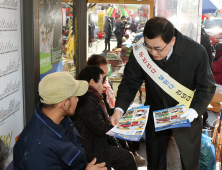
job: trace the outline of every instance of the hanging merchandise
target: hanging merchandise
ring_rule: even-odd
[[[99,10],[97,11],[98,17],[98,24],[97,24],[100,29],[100,31],[103,31],[104,27],[104,21],[105,11],[103,10]]]
[[[113,13],[114,9],[114,7],[109,7],[107,11],[107,15],[111,17]]]
[[[121,16],[128,16],[128,12],[126,10],[123,6],[124,5],[118,5],[120,13],[121,13]]]
[[[107,15],[111,17],[115,17],[116,13],[119,13],[120,11],[121,16],[129,16],[129,13],[131,12],[128,12],[126,6],[124,5],[120,5],[116,6],[118,5],[113,5],[113,6],[108,8],[107,13]]]
[[[112,5],[112,6],[108,8],[107,12],[106,12],[108,16],[115,18],[116,13],[120,12],[119,11],[118,7],[116,6],[118,5]]]

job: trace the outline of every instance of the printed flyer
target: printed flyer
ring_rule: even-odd
[[[187,117],[183,117],[183,115],[186,110],[186,109],[185,105],[181,105],[179,106],[178,106],[166,109],[155,111],[153,113],[154,120],[155,126],[155,131],[159,131],[168,129],[184,127],[191,127],[191,125],[188,119],[185,118]]]
[[[119,125],[114,127],[109,131],[105,134],[118,138],[131,141],[139,141],[141,138],[145,129],[148,118],[148,117],[150,106],[138,106],[140,107],[135,107],[127,111],[121,119],[120,118]],[[132,106],[136,106],[135,104]]]
[[[39,42],[40,48],[40,79],[41,79],[48,74],[55,72],[59,72],[63,71],[62,68],[62,17],[63,17],[61,8],[62,6],[62,0],[50,1],[39,0],[39,38],[40,44]]]

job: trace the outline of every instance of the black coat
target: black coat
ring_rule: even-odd
[[[202,27],[201,30],[201,42],[200,44],[204,46],[207,52],[209,59],[209,64],[212,70],[213,55],[212,57],[212,50],[209,36]]]
[[[161,67],[162,61],[157,61],[150,55],[152,60],[167,73],[173,78],[180,83],[191,90],[196,90],[192,101],[190,107],[196,110],[199,116],[199,117],[192,122],[190,128],[177,128],[172,130],[186,168],[187,169],[191,170],[199,164],[202,124],[202,116],[213,96],[216,88],[213,76],[208,63],[208,56],[204,47],[199,44],[188,37],[184,36],[177,29],[175,32],[176,41],[173,48],[173,52],[169,59],[163,67]],[[148,122],[146,128],[147,139],[151,139],[155,138],[155,135],[166,135],[166,131],[162,131],[159,133],[155,133],[153,118],[153,111],[175,106],[179,103],[161,89],[144,71],[138,63],[132,51],[128,62],[126,65],[122,81],[118,88],[117,94],[116,107],[119,107],[126,111],[128,107],[133,100],[136,94],[145,79],[146,95],[146,100],[145,105],[150,105],[150,112]]]
[[[107,38],[110,38],[112,35],[112,27],[111,20],[109,19],[107,19],[104,26],[104,31]]]
[[[84,139],[80,139],[80,141],[84,147],[88,163],[89,162],[91,162],[96,156],[97,160],[97,164],[98,163],[106,162],[106,167],[110,170],[111,168],[109,144],[109,136],[104,133],[108,132],[111,128],[111,125],[106,119],[103,113],[102,106],[92,93],[88,92],[86,94],[80,97],[79,96],[79,101],[76,108],[74,122],[75,120],[75,126],[79,133],[83,138]]]

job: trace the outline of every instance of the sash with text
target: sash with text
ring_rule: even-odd
[[[194,91],[191,90],[181,84],[168,75],[170,74],[165,72],[160,68],[156,65],[150,57],[148,51],[143,47],[144,39],[145,38],[141,38],[135,45],[133,49],[133,52],[136,59],[145,72],[161,87],[164,91],[177,101],[180,103],[177,105],[182,105],[183,103],[186,107],[187,110],[190,106],[190,104],[194,95]]]

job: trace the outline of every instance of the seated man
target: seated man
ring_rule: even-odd
[[[94,165],[97,159],[93,159],[91,163],[87,164],[85,153],[78,139],[80,136],[73,125],[74,125],[69,116],[74,114],[78,100],[78,96],[84,95],[88,89],[88,83],[85,81],[76,81],[68,72],[58,72],[47,75],[43,78],[39,84],[39,88],[40,102],[37,106],[35,112],[26,125],[21,134],[13,149],[14,163],[14,170],[86,170],[106,170],[105,163]]]
[[[78,131],[83,138],[79,140],[82,143],[86,153],[87,160],[90,161],[96,156],[98,163],[105,162],[107,166],[108,170],[111,170],[111,166],[116,170],[138,170],[133,156],[129,151],[122,148],[116,146],[111,142],[113,138],[105,134],[112,128],[104,101],[103,102],[103,97],[102,93],[103,89],[103,79],[102,75],[104,74],[103,70],[97,66],[88,66],[82,70],[79,75],[79,80],[86,80],[89,84],[89,88],[87,92],[83,96],[79,97],[79,100],[74,117],[75,119],[75,126]]]

